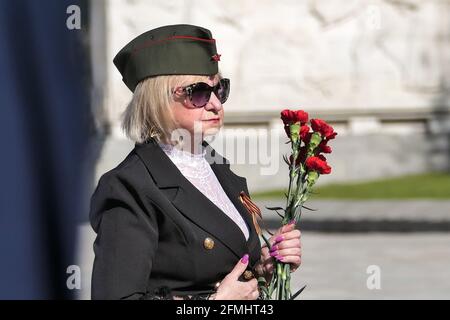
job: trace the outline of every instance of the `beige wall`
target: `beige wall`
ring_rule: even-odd
[[[169,24],[187,23],[200,25],[209,28],[217,40],[218,51],[222,54],[220,69],[232,82],[232,93],[225,106],[226,127],[248,126],[280,129],[279,110],[286,108],[301,108],[307,110],[311,116],[325,118],[335,125],[340,138],[348,137],[330,158],[337,169],[326,181],[379,177],[388,174],[399,174],[429,170],[428,151],[438,148],[439,168],[445,167],[448,160],[450,121],[448,114],[450,107],[450,0],[357,0],[310,1],[224,0],[217,1],[133,0],[96,0],[91,2],[91,42],[94,77],[93,100],[99,124],[109,124],[111,128],[111,139],[123,139],[119,124],[120,115],[131,96],[112,62],[114,55],[132,38],[150,29]],[[235,170],[244,175],[251,175],[250,182],[255,189],[284,186],[284,172],[280,170],[281,178],[262,177],[257,166],[237,166]],[[389,170],[389,163],[397,163],[402,160],[404,154],[409,154],[408,163],[403,163],[399,171]],[[447,138],[440,136],[437,142],[427,143],[429,131],[436,135],[447,132]],[[118,163],[113,154],[102,155],[112,164]],[[416,145],[407,143],[410,135],[421,135],[416,140]],[[367,141],[375,143],[377,148],[367,149]],[[355,153],[347,156],[348,150]],[[370,140],[373,135],[381,136]],[[281,140],[284,133],[280,130]]]
[[[102,1],[92,1],[95,7],[103,6],[105,17],[105,42],[94,49],[104,52],[94,63],[94,69],[101,69],[104,76],[97,79],[107,92],[104,102],[108,119],[115,123],[130,97],[130,93],[112,63],[113,57],[124,44],[142,32],[166,24],[186,23],[202,25],[210,29],[217,40],[218,50],[222,55],[221,69],[232,81],[232,94],[226,106],[228,113],[252,110],[274,112],[281,108],[301,106],[312,111],[318,110],[331,111],[344,109],[348,112],[377,109],[389,110],[393,108],[407,111],[411,108],[428,109],[437,105],[449,107],[450,67],[450,0],[356,1],[341,0],[327,1],[280,1],[242,0],[212,1],[137,0],[133,1],[118,0]],[[94,27],[99,23],[94,16]]]

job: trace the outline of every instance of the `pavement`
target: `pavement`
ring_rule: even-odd
[[[295,290],[307,285],[306,289],[300,295],[300,299],[409,299],[450,299],[450,233],[348,233],[344,234],[334,233],[330,234],[305,231],[302,235],[303,250],[301,267],[293,274],[293,286]],[[379,270],[380,287],[371,289],[367,285],[368,278],[374,274],[372,268]]]

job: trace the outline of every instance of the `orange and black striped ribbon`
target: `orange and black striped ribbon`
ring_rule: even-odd
[[[243,191],[240,192],[240,197],[239,197],[242,203],[249,213],[251,215],[253,223],[258,234],[259,235],[261,235],[261,229],[258,223],[258,218],[262,220],[262,216],[261,211],[256,204],[253,203],[248,195]]]

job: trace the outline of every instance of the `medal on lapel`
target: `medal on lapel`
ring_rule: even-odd
[[[241,191],[239,196],[240,200],[251,216],[255,229],[259,236],[260,234],[261,236],[261,229],[258,223],[258,222],[257,218],[262,219],[262,215],[260,210],[257,205],[253,203],[248,195],[243,191]]]

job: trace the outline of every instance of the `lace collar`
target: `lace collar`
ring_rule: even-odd
[[[170,144],[166,144],[159,142],[158,143],[161,148],[174,162],[191,163],[199,163],[204,162],[206,154],[206,150],[207,149],[203,148],[201,153],[195,154],[192,153],[188,151],[181,150],[181,149]]]

